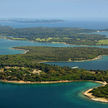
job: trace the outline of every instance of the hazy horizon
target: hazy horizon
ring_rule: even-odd
[[[108,0],[58,0],[60,1],[56,0],[27,0],[1,0],[0,3],[0,18],[27,18],[44,19],[56,19],[73,20],[97,20],[101,21],[103,20],[108,21],[108,16],[107,12],[108,8]]]
[[[16,20],[14,19],[19,20],[29,20],[27,21],[34,20],[61,20],[65,21],[78,22],[108,22],[108,20],[106,19],[102,20],[104,19],[76,19],[66,18],[68,19],[62,18],[34,18],[36,17],[32,18],[30,18],[24,17],[26,18],[22,17],[15,17],[17,18],[13,17],[9,17],[5,18],[0,18],[0,20],[5,20],[3,21],[8,20]]]

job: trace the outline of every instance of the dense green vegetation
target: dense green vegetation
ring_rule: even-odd
[[[33,62],[34,61],[68,61],[83,60],[92,59],[100,55],[108,55],[108,49],[103,48],[99,48],[85,47],[77,47],[71,48],[73,47],[66,47],[68,48],[64,47],[18,47],[18,49],[21,49],[28,50],[30,51],[26,53],[28,54],[22,55],[13,56],[11,55],[6,57],[8,57],[7,61],[8,59],[7,64],[9,60],[10,61],[11,61],[10,58],[12,58],[12,60],[16,58],[15,57],[19,58],[18,57],[22,59],[23,57],[23,60],[27,60],[27,61],[29,60]],[[1,56],[0,59],[2,59]]]
[[[3,80],[15,80],[20,81],[18,80],[29,81],[52,81],[67,80],[80,80],[85,78],[86,79],[87,79],[90,77],[93,77],[94,78],[91,73],[85,70],[77,69],[72,69],[68,67],[51,66],[50,65],[42,64],[36,64],[34,65],[29,65],[29,67],[23,67],[25,68],[21,67],[17,68],[11,67],[7,69],[6,67],[2,67],[0,70],[1,70],[0,73],[0,79]],[[40,73],[33,73],[33,69],[37,69],[39,71],[40,69]],[[83,74],[87,75],[86,76],[86,77],[83,77]],[[88,78],[87,77],[87,76],[90,76]]]
[[[104,80],[108,82],[108,72],[106,71],[90,71],[82,69],[74,69],[67,67],[54,66],[41,63],[37,63],[44,60],[52,61],[53,60],[58,61],[62,60],[61,61],[69,60],[69,58],[74,58],[71,60],[80,59],[85,59],[92,58],[101,54],[108,54],[108,50],[107,49],[97,48],[65,48],[47,47],[20,47],[18,48],[28,50],[30,51],[26,54],[12,55],[1,55],[0,58],[0,79],[3,80],[15,80],[34,81],[48,81],[67,80],[95,80],[104,81]]]
[[[0,79],[2,80],[21,81],[19,80],[28,81],[32,81],[30,82],[39,81],[52,81],[69,80],[92,80],[97,81],[95,80],[101,81],[106,80],[104,81],[108,81],[108,72],[105,72],[107,73],[107,77],[106,74],[103,74],[103,72],[87,71],[88,70],[78,69],[72,69],[68,67],[50,66],[52,65],[42,64],[33,64],[35,65],[31,64],[25,64],[25,67],[20,67],[11,65],[11,67],[4,66],[2,65],[0,69]],[[21,66],[20,63],[19,66]],[[34,71],[35,70],[37,71]]]
[[[105,38],[107,37],[97,34],[90,34],[88,33],[96,32],[96,30],[83,29],[79,28],[18,28],[4,27],[0,27],[0,36],[3,38],[15,39],[19,39],[30,40],[40,42],[63,42],[69,44],[86,45],[97,45],[98,41],[103,40],[107,39]]]
[[[106,40],[99,40],[97,44],[98,45],[108,45],[108,39],[104,39]]]
[[[94,96],[99,97],[103,97],[101,98],[105,97],[103,98],[108,98],[108,84],[105,86],[96,88],[91,91],[92,92]]]

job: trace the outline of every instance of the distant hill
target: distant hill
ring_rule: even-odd
[[[6,22],[4,21],[8,22],[6,21],[12,22],[25,23],[53,23],[64,22],[64,20],[58,19],[48,19],[50,20],[46,19],[26,19],[22,18],[18,18],[16,19],[0,19],[0,21],[3,21]]]

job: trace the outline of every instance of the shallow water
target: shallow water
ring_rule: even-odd
[[[108,108],[108,104],[101,103],[92,101],[88,99],[80,93],[83,91],[90,88],[95,86],[99,86],[100,84],[95,83],[91,82],[71,82],[73,83],[69,83],[53,84],[42,84],[32,85],[12,84],[0,83],[0,108]]]

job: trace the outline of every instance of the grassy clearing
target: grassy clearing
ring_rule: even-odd
[[[108,45],[108,39],[104,40],[99,40],[97,44],[100,45],[104,45],[102,44],[107,45]]]

